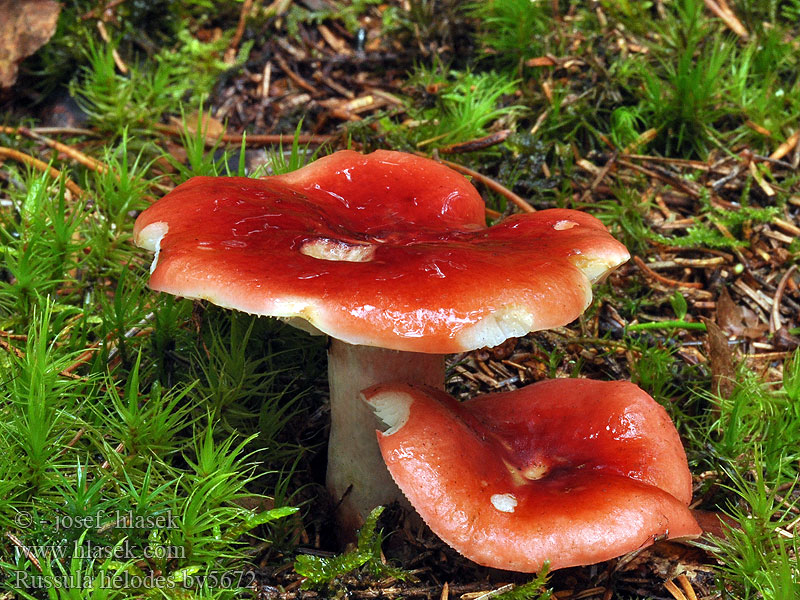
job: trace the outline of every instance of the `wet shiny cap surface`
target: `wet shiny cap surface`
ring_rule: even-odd
[[[576,379],[557,379],[537,383],[515,391],[481,396],[461,403],[441,391],[402,384],[381,384],[363,391],[364,399],[387,429],[377,435],[381,451],[392,477],[424,520],[440,538],[471,560],[489,567],[528,572],[539,571],[547,560],[553,569],[600,562],[649,545],[660,538],[693,537],[702,533],[688,507],[692,494],[692,480],[680,438],[665,410],[642,390],[628,382],[606,382]]]
[[[436,161],[398,152],[378,151],[368,155],[342,150],[291,173],[259,179],[228,177],[194,177],[145,210],[135,222],[134,241],[155,253],[150,282],[153,289],[258,314],[303,319],[321,331],[348,342],[410,351],[446,353],[499,344],[509,337],[565,324],[578,317],[591,301],[591,283],[629,258],[627,252],[595,218],[577,211],[555,209],[511,217],[487,229],[482,198],[466,178]]]

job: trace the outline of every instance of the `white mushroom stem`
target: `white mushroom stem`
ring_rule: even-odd
[[[372,508],[405,499],[388,472],[377,443],[376,430],[386,428],[377,419],[371,408],[360,399],[361,391],[377,383],[398,382],[444,388],[444,355],[406,352],[367,346],[356,346],[332,338],[328,355],[331,410],[331,426],[328,455],[327,485],[334,502],[338,503],[337,518],[345,535],[351,535],[362,524]]]

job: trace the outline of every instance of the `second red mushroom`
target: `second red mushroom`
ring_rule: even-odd
[[[552,569],[597,563],[646,546],[661,538],[696,537],[702,533],[688,507],[692,497],[691,476],[680,438],[665,410],[638,387],[628,382],[603,382],[579,379],[558,379],[540,382],[515,391],[482,396],[460,403],[442,391],[399,384],[379,385],[364,391],[364,398],[387,428],[377,434],[381,451],[394,480],[431,529],[450,546],[477,563],[496,568],[527,572],[539,571],[547,561]]]

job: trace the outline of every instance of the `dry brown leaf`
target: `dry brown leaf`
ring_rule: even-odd
[[[216,139],[225,134],[226,130],[225,125],[219,120],[206,113],[200,114],[196,111],[185,116],[183,122],[175,117],[171,118],[171,123],[182,128],[185,121],[186,131],[191,134],[196,134],[199,126],[201,127],[206,138],[212,139]]]
[[[724,398],[730,397],[735,388],[736,375],[733,355],[728,343],[728,338],[719,326],[714,322],[708,319],[702,319],[707,329],[707,348],[712,377],[712,392]]]
[[[0,88],[9,88],[15,83],[18,72],[18,65],[21,60],[33,54],[48,41],[55,31],[61,7],[59,3],[53,0],[0,0],[0,71]]]
[[[732,298],[726,287],[722,288],[716,304],[716,321],[720,328],[727,334],[750,339],[759,339],[765,335],[768,328],[766,324],[760,321],[757,314],[745,305],[737,305]]]
[[[775,331],[773,339],[773,344],[777,349],[791,351],[800,347],[800,338],[793,335],[787,327],[783,326]]]
[[[726,287],[722,286],[719,296],[716,303],[716,321],[723,330],[730,334],[737,335],[742,335],[744,328],[744,317],[740,306],[736,305]]]

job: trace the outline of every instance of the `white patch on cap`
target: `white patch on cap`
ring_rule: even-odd
[[[136,239],[136,244],[145,249],[156,252],[155,253],[150,269],[151,275],[157,267],[160,251],[160,245],[163,238],[168,232],[169,227],[166,222],[160,221],[148,225],[140,231]]]
[[[400,430],[407,423],[410,413],[410,408],[413,402],[413,398],[408,394],[401,392],[384,392],[376,395],[369,399],[362,396],[362,398],[372,409],[376,416],[386,428],[382,433],[383,436],[389,436]]]
[[[322,331],[311,323],[307,318],[295,316],[291,316],[289,317],[279,317],[279,319],[291,326],[316,336],[326,335],[326,333]]]
[[[579,225],[579,224],[573,221],[569,220],[559,220],[553,225],[553,229],[560,231],[562,230],[566,230],[570,229]]]
[[[527,310],[520,306],[509,306],[496,311],[472,325],[463,329],[456,337],[460,345],[464,350],[470,350],[476,348],[497,346],[509,338],[514,337],[522,337],[534,329],[534,316]]]
[[[576,254],[570,257],[571,262],[582,271],[591,283],[598,283],[603,281],[621,262],[618,257],[614,256],[606,257],[588,257],[578,254]]]
[[[516,497],[510,493],[492,495],[490,499],[492,504],[498,511],[508,513],[513,513],[518,503]]]
[[[368,262],[373,259],[375,252],[375,246],[370,244],[353,244],[339,240],[324,238],[320,238],[303,243],[300,252],[304,255],[323,260],[349,262]]]

